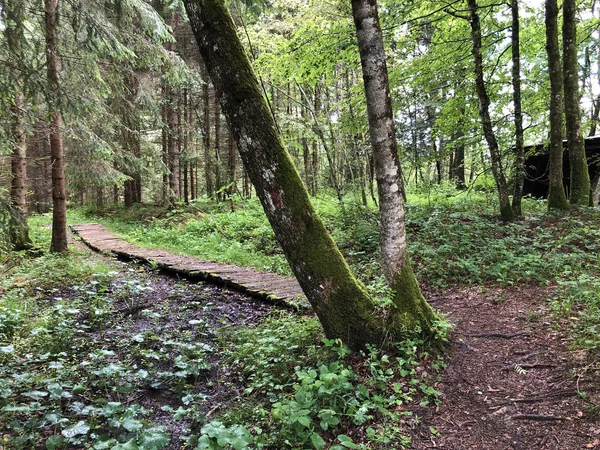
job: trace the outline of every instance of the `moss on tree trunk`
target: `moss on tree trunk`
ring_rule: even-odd
[[[579,86],[576,33],[576,20],[577,6],[575,0],[564,0],[563,5],[563,73],[565,117],[570,167],[570,186],[569,199],[571,204],[576,205],[588,206],[590,193],[590,181],[585,151],[585,145],[581,125],[581,120],[579,94]]]
[[[389,313],[387,326],[393,336],[419,328],[426,334],[431,332],[434,313],[423,297],[409,262],[407,250],[404,211],[403,189],[400,163],[398,155],[393,113],[382,33],[379,22],[377,4],[377,0],[352,0],[354,22],[357,34],[367,106],[370,134],[378,186],[381,225],[380,246],[383,271],[389,286],[394,291],[394,306]]]
[[[560,53],[558,39],[558,6],[556,0],[546,0],[545,22],[546,26],[546,49],[548,57],[550,86],[550,133],[549,156],[550,163],[549,176],[548,208],[564,210],[569,206],[563,184],[563,130],[562,109],[563,105],[562,84],[562,71],[560,63]]]
[[[389,332],[373,301],[361,283],[356,280],[311,203],[307,192],[289,154],[284,146],[273,119],[223,0],[185,0],[186,9],[204,61],[221,102],[222,110],[227,119],[248,175],[254,185],[268,219],[296,277],[319,318],[327,337],[341,339],[352,348],[363,348],[367,343],[380,344],[389,336]]]

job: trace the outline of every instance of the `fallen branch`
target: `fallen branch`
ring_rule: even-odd
[[[507,334],[495,332],[491,332],[493,333],[470,334],[465,334],[463,335],[467,337],[482,338],[495,338],[510,339],[515,337],[524,336],[528,336],[532,333],[524,332],[511,334]]]
[[[553,364],[545,364],[541,363],[537,364],[524,364],[512,363],[502,367],[501,370],[506,371],[514,370],[518,366],[521,368],[526,370],[540,368],[554,368],[557,366]]]
[[[544,421],[557,421],[566,420],[566,418],[553,415],[530,414],[521,414],[513,416],[512,417],[513,420],[523,420]]]

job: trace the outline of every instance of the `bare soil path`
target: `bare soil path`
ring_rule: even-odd
[[[569,350],[569,337],[552,319],[546,305],[552,289],[536,286],[520,286],[507,288],[455,287],[444,291],[425,294],[433,305],[448,314],[449,320],[455,323],[455,352],[446,359],[448,366],[438,387],[443,393],[442,404],[439,408],[416,411],[421,417],[422,425],[416,428],[412,437],[414,448],[521,450],[545,449],[570,450],[600,447],[599,393],[600,381],[597,362],[591,363],[586,352]],[[439,435],[433,435],[428,427],[433,427]]]
[[[297,281],[292,278],[226,264],[221,264],[186,256],[177,255],[163,250],[143,249],[131,244],[107,231],[101,224],[90,224],[72,225],[71,228],[88,246],[97,251],[109,253],[128,260],[136,260],[185,277],[192,280],[208,281],[224,286],[253,297],[268,301],[274,304],[291,307],[295,309],[306,309],[309,305]]]

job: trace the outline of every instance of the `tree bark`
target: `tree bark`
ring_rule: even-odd
[[[546,30],[546,49],[548,58],[550,87],[550,132],[549,155],[549,182],[548,209],[566,209],[568,205],[563,183],[563,128],[562,109],[563,105],[562,84],[562,73],[560,61],[560,54],[558,36],[558,9],[557,0],[546,0],[545,22]]]
[[[509,199],[508,188],[502,166],[500,151],[494,131],[489,113],[490,102],[485,85],[483,72],[482,43],[481,28],[477,4],[476,0],[467,0],[469,11],[469,19],[471,27],[471,33],[473,45],[472,50],[476,83],[476,90],[479,101],[479,113],[482,124],[484,135],[490,152],[492,171],[497,187],[501,217],[505,220],[514,220],[514,214]]]
[[[525,161],[524,140],[523,121],[521,99],[520,55],[520,32],[519,9],[519,0],[512,0],[511,4],[512,22],[511,47],[512,47],[512,74],[513,96],[514,112],[515,134],[515,145],[514,188],[513,193],[512,208],[514,215],[518,217],[522,216],[522,207],[521,203],[523,194],[523,187],[525,176]]]
[[[22,250],[31,248],[32,244],[31,240],[29,236],[27,219],[28,213],[26,193],[27,193],[26,184],[27,178],[26,155],[27,144],[26,141],[25,124],[23,111],[24,107],[24,96],[20,89],[19,82],[16,88],[20,90],[15,94],[14,103],[11,108],[12,116],[12,136],[14,141],[11,159],[11,174],[12,174],[10,195],[14,217],[12,217],[11,232],[11,242],[15,250]]]
[[[210,127],[210,113],[209,90],[209,77],[203,65],[202,68],[202,78],[204,82],[202,90],[202,99],[203,111],[204,113],[202,127],[204,154],[204,168],[206,193],[209,198],[214,200],[214,190],[212,172],[211,138]]]
[[[424,299],[410,264],[406,242],[403,191],[400,162],[398,154],[385,54],[376,0],[352,0],[353,17],[357,35],[366,97],[371,144],[373,149],[380,207],[380,241],[381,263],[384,275],[390,288],[395,291],[394,302],[395,308],[391,311],[388,328],[399,334],[402,328],[412,330],[419,326],[425,334],[430,334],[434,312]]]
[[[50,132],[50,152],[52,171],[52,188],[53,212],[51,246],[50,251],[55,252],[65,252],[67,248],[66,205],[66,192],[64,170],[64,155],[62,131],[62,122],[60,92],[60,57],[58,45],[57,27],[58,11],[58,0],[44,0],[45,11],[47,78],[50,103],[49,108],[51,113]]]
[[[10,193],[11,209],[9,230],[10,234],[10,242],[15,250],[29,249],[32,245],[29,235],[28,222],[27,188],[27,169],[26,160],[27,146],[25,126],[25,99],[21,80],[22,74],[17,69],[8,76],[13,80],[14,96],[10,111],[11,115],[11,126],[10,131],[13,142],[11,156],[11,186]],[[22,47],[24,40],[23,24],[24,5],[18,1],[12,0],[2,3],[1,18],[5,24],[5,30],[10,56],[17,61],[23,61],[24,56]]]
[[[237,166],[237,151],[233,137],[233,133],[229,129],[229,137],[228,141],[229,147],[228,159],[229,179],[228,195],[231,197],[234,195],[237,190],[236,178]]]
[[[465,166],[465,157],[464,134],[462,130],[457,130],[452,139],[455,145],[452,156],[452,162],[450,168],[450,176],[451,180],[455,181],[457,189],[462,190],[466,189]]]
[[[569,200],[572,205],[579,205],[588,206],[590,197],[590,182],[587,162],[585,152],[585,145],[581,125],[580,103],[579,99],[577,45],[576,39],[577,7],[575,0],[563,0],[563,26],[562,30],[563,44],[563,80],[566,132],[568,145],[570,169],[570,192]]]
[[[222,188],[220,152],[221,142],[221,108],[219,102],[219,97],[215,91],[213,107],[214,105],[214,151],[215,173],[215,181],[216,197],[218,201],[222,200],[223,195]]]
[[[310,202],[308,194],[289,154],[285,148],[261,89],[235,30],[235,26],[222,0],[185,0],[184,3],[201,52],[237,144],[244,166],[255,187],[266,214],[292,269],[321,322],[328,338],[340,338],[352,348],[363,348],[368,343],[381,344],[387,333],[382,321],[376,314],[377,309],[362,285],[356,281],[349,268]]]

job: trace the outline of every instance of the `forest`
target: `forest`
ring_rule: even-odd
[[[0,0],[0,450],[9,449],[275,449],[555,449],[600,448],[600,102],[600,4],[595,0],[47,0]]]

